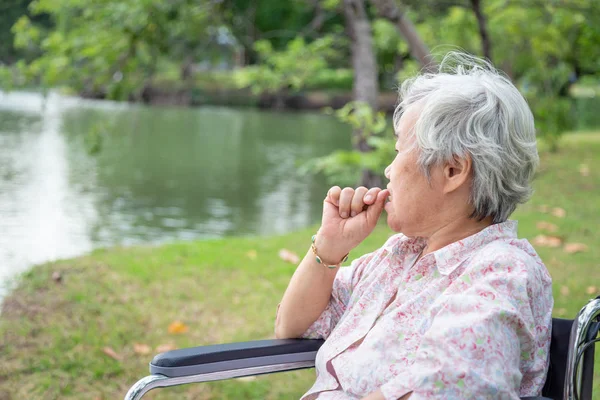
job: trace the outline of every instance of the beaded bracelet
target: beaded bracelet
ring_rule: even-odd
[[[312,252],[314,253],[317,263],[321,264],[326,267],[330,269],[334,269],[338,267],[343,263],[347,261],[349,256],[349,253],[345,255],[341,261],[339,263],[331,265],[325,264],[322,259],[317,253],[316,244],[315,246],[316,235],[313,235],[311,239],[312,242],[311,245]]]

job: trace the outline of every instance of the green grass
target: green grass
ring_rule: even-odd
[[[153,356],[136,354],[134,343],[149,345],[153,349],[164,344],[182,347],[228,342],[272,338],[275,308],[296,266],[283,262],[277,255],[280,248],[287,248],[303,256],[315,227],[283,236],[267,238],[237,238],[169,244],[157,247],[117,248],[96,251],[85,257],[38,266],[24,275],[16,289],[5,299],[0,320],[0,399],[120,399],[135,381],[147,374],[147,364]],[[600,224],[600,133],[575,133],[565,137],[560,151],[556,154],[542,153],[542,166],[535,183],[536,192],[531,202],[521,207],[512,218],[519,219],[520,236],[532,239],[541,233],[535,226],[540,221],[552,222],[560,228],[556,234],[564,241],[587,244],[588,251],[569,255],[561,248],[536,247],[554,279],[555,316],[572,317],[591,296],[586,290],[600,291],[599,244],[597,229]],[[192,385],[150,392],[145,398],[152,399],[280,399],[297,398],[309,388],[314,379],[314,371],[310,370],[239,380]],[[381,225],[352,255],[357,256],[380,245],[392,233]],[[177,335],[169,334],[168,325],[178,319],[189,327],[189,332]],[[561,218],[539,211],[542,206],[563,208],[567,216]],[[600,398],[600,354],[597,350],[595,385],[596,398]],[[108,346],[122,357],[121,362],[110,358],[102,350]],[[580,164],[587,164],[589,176],[580,174]],[[61,273],[62,283],[52,279],[52,274]]]

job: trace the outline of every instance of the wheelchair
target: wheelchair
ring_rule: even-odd
[[[156,355],[150,363],[150,375],[141,379],[130,388],[124,400],[140,400],[144,394],[153,389],[193,383],[213,381],[302,369],[314,367],[316,353],[324,341],[311,339],[285,339],[283,340],[265,340],[205,346],[174,350]],[[600,296],[588,302],[578,313],[574,320],[553,318],[549,370],[541,397],[525,397],[521,400],[591,400],[593,387],[594,349],[600,329]]]

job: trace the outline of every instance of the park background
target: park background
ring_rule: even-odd
[[[432,70],[446,52],[460,49],[489,59],[510,77],[526,97],[535,114],[541,160],[532,200],[516,210],[520,235],[531,240],[552,274],[556,317],[572,317],[588,299],[600,293],[599,237],[600,215],[600,5],[591,0],[3,0],[0,13],[0,399],[120,399],[136,380],[147,374],[147,363],[155,353],[175,348],[218,343],[272,338],[275,308],[320,219],[322,199],[329,185],[382,185],[382,169],[394,157],[390,115],[397,100],[396,87],[419,70]],[[297,399],[314,381],[314,370],[153,391],[148,399]],[[351,256],[377,248],[391,233],[383,223]],[[600,399],[600,363],[596,363],[595,397]]]

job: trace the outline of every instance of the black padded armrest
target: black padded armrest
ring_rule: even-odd
[[[180,349],[158,354],[150,364],[150,373],[155,374],[160,374],[170,377],[177,377],[207,373],[228,371],[236,369],[258,367],[271,365],[306,362],[314,361],[318,350],[324,342],[323,340],[297,339],[285,339],[281,340],[266,340],[214,345]]]
[[[537,396],[535,397],[522,397],[519,399],[524,400],[554,400],[552,399],[547,397]]]

